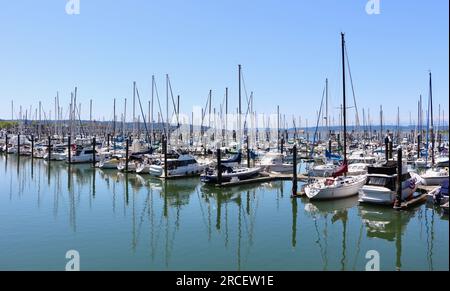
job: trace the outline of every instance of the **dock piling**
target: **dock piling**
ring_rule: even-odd
[[[294,145],[293,150],[293,175],[292,182],[293,180],[292,191],[292,197],[296,197],[298,192],[298,185],[297,166],[297,145]]]
[[[21,137],[20,133],[18,136],[17,147],[17,155],[19,158],[20,154],[20,135]]]
[[[34,135],[31,135],[31,157],[33,160],[34,156]]]
[[[390,137],[386,136],[384,142],[385,140],[385,157],[386,163],[389,159],[389,138]]]
[[[68,162],[70,165],[71,161],[71,137],[69,134],[68,139]]]
[[[8,156],[8,134],[6,131],[5,144],[5,149],[6,159]]]
[[[420,147],[421,141],[421,134],[419,133],[417,137],[417,159],[421,158],[420,157],[420,155],[421,145]]]
[[[96,160],[96,138],[94,135],[92,142],[92,162],[93,164],[92,163],[93,168],[95,168]]]
[[[164,176],[165,178],[168,177],[168,172],[167,155],[167,139],[164,135],[163,140],[163,144],[164,160]]]
[[[129,148],[129,139],[127,136],[126,143],[126,147],[125,152],[126,150],[125,157],[125,172],[128,173],[128,164]]]
[[[251,165],[249,164],[251,163],[250,158],[250,152],[249,143],[249,139],[248,135],[246,139],[247,149],[247,166],[249,169]]]
[[[47,157],[48,162],[50,162],[51,156],[51,138],[52,137],[48,136],[48,159]]]
[[[396,209],[400,209],[402,200],[402,150],[400,146],[397,151],[397,184],[396,182],[397,190],[395,204],[394,208]]]
[[[389,138],[389,159],[393,159],[393,139],[391,138]]]
[[[217,182],[219,186],[222,184],[222,179],[221,162],[221,150],[219,147],[217,150]]]

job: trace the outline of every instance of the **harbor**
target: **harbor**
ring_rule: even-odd
[[[385,5],[412,23],[401,24],[402,38],[395,34],[389,24],[395,13],[379,15],[379,1],[368,1],[364,13],[349,4],[332,5],[348,22],[310,2],[302,8],[295,0],[279,5],[259,2],[258,9],[245,3],[238,12],[224,3],[203,5],[177,1],[152,5],[140,0],[132,4],[114,4],[103,10],[98,2],[86,3],[86,14],[80,14],[79,0],[69,0],[57,26],[51,16],[43,22],[34,16],[26,17],[45,34],[30,33],[31,26],[10,19],[18,33],[8,32],[9,45],[0,49],[7,58],[2,76],[0,122],[0,271],[369,271],[449,271],[449,160],[448,61],[448,41],[448,30],[442,30],[442,10],[416,3],[410,5],[427,17],[426,27],[417,27],[416,18],[406,14],[398,2]],[[319,22],[312,11],[320,11],[330,19],[333,29]],[[433,44],[432,48],[415,46],[417,39]],[[161,16],[172,10],[176,24]],[[8,4],[5,11],[18,13],[14,4]],[[111,15],[120,15],[124,22],[119,26]],[[16,41],[23,42],[20,50],[11,48]],[[181,285],[191,282],[183,273]],[[228,14],[237,20],[231,25]],[[313,34],[304,27],[314,26]],[[62,58],[63,51],[73,57]]]

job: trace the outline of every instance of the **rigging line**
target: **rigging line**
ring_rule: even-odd
[[[76,110],[75,114],[78,113],[78,120],[80,124],[80,126],[82,137],[85,136],[86,136],[83,126],[81,119],[81,116],[80,111],[77,105],[75,104],[74,103],[75,108],[75,112]]]
[[[348,72],[349,74],[352,91],[354,103],[354,105],[356,112],[356,121],[355,119],[356,127],[358,128],[360,124],[359,119],[359,115],[357,106],[356,101],[355,91],[354,88],[351,71],[350,68],[350,64],[347,51],[347,46],[348,45],[344,44],[345,54],[347,62]]]
[[[153,82],[154,87],[156,96],[157,98],[159,110],[159,112],[161,116],[162,123],[164,124],[164,116],[162,112],[162,109],[159,97],[159,95],[157,87],[156,82]],[[167,127],[163,126],[163,130],[165,135],[167,136],[166,128]]]
[[[322,113],[323,102],[325,94],[325,89],[324,87],[323,92],[321,102],[320,108],[317,120],[316,127],[313,139],[313,142],[310,154],[310,158],[314,157],[313,156],[314,149],[314,145],[316,140],[316,136],[318,132],[318,128],[320,121],[320,117]]]
[[[173,105],[174,109],[174,111],[176,114],[177,124],[179,128],[180,123],[179,120],[179,111],[177,109],[177,104],[176,106],[175,102],[172,89],[170,78],[168,78],[168,83],[170,92]]]
[[[209,99],[210,101],[209,95],[208,95],[206,104],[205,105],[202,116],[201,125],[201,129],[203,128],[203,124],[206,114],[207,109],[209,104]]]
[[[137,86],[135,86],[137,95],[140,108],[142,116],[143,116],[143,122],[145,127],[146,133],[147,142],[149,142],[149,134],[146,120],[145,115],[143,111],[143,110],[140,98],[139,92]]]

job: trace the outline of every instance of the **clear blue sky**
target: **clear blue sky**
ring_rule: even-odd
[[[312,0],[308,1],[244,0],[81,0],[81,15],[68,16],[65,11],[66,0],[0,0],[0,95],[2,102],[0,118],[11,118],[10,100],[14,98],[17,110],[18,105],[37,107],[38,100],[53,111],[53,98],[59,90],[62,105],[68,105],[74,85],[79,87],[79,99],[83,104],[83,117],[88,118],[88,103],[90,98],[94,98],[94,115],[98,118],[112,116],[112,98],[118,98],[118,112],[122,110],[123,98],[132,99],[132,81],[137,81],[141,96],[149,100],[152,74],[156,75],[160,94],[164,94],[164,74],[170,75],[175,95],[180,93],[182,110],[189,113],[193,105],[204,105],[209,89],[213,90],[214,105],[218,105],[223,100],[225,86],[230,88],[231,107],[237,107],[237,65],[242,63],[247,90],[255,93],[255,108],[257,112],[275,112],[277,103],[285,114],[315,120],[326,76],[330,79],[331,106],[338,107],[341,101],[340,50],[340,31],[345,32],[358,107],[369,108],[376,124],[379,105],[383,103],[387,121],[396,122],[397,105],[401,107],[402,123],[409,123],[409,111],[416,118],[418,94],[428,95],[428,69],[433,71],[435,113],[440,102],[448,121],[449,79],[449,0],[420,1],[400,0],[381,0],[380,15],[368,15],[365,10],[366,0]],[[337,119],[339,110],[333,109]]]

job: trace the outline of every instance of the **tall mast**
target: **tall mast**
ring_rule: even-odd
[[[381,104],[380,107],[380,138],[383,142],[383,109]]]
[[[92,99],[90,99],[90,122],[91,132],[93,130],[92,121]]]
[[[116,100],[114,97],[113,108],[113,138],[115,137],[116,125]]]
[[[328,100],[328,78],[326,78],[326,118],[325,116],[326,120],[326,125],[327,135],[329,138],[329,114],[328,109],[329,111],[328,107],[329,109]]]
[[[434,154],[434,143],[435,143],[433,123],[433,112],[432,93],[432,75],[430,71],[429,76],[429,95],[430,109],[429,107],[430,113],[430,119],[431,123],[430,125],[431,143],[431,147],[432,161],[432,165],[433,167],[435,163]]]
[[[124,102],[124,106],[123,123],[123,134],[126,133],[126,134],[128,133],[127,126],[127,98],[125,98]]]
[[[344,33],[341,33],[342,47],[342,63],[343,83],[343,120],[344,138],[343,136],[344,142],[344,150],[344,164],[347,164],[347,159],[346,152],[347,154],[346,141],[347,130],[346,123],[346,99],[345,78],[345,42]]]
[[[225,132],[226,146],[228,146],[228,87],[226,87],[225,100]]]
[[[242,112],[241,107],[241,72],[242,68],[240,64],[238,66],[239,83],[238,81],[239,91],[239,99],[238,116],[238,131],[239,139],[240,139],[242,134],[241,129],[241,116]]]
[[[135,95],[136,91],[136,82],[133,82],[133,102],[132,106],[133,106],[132,112],[133,116],[132,115],[133,121],[133,135],[135,135],[136,131],[136,124],[135,107],[135,99],[136,93]]]
[[[151,146],[153,143],[154,129],[154,125],[153,118],[154,120],[153,113],[154,95],[155,82],[155,78],[153,74],[152,79],[152,87],[151,104],[150,118],[151,122],[150,124],[151,130]]]
[[[166,76],[166,136],[167,134],[166,138],[169,143],[169,108],[169,77],[167,73]]]

